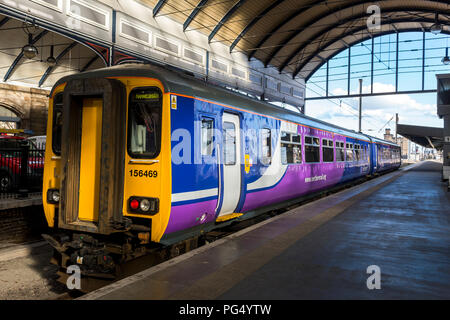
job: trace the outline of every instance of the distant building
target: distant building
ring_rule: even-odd
[[[397,137],[397,141],[395,141],[395,138],[393,134],[391,134],[391,130],[389,128],[385,128],[384,140],[390,141],[398,144],[401,148],[401,158],[403,159],[407,159],[408,157],[409,145],[410,141],[407,138],[399,136]]]
[[[399,144],[401,148],[401,158],[404,159],[408,159],[408,154],[410,142],[407,138],[399,136],[398,135],[397,141],[398,139],[397,144]]]
[[[390,141],[395,143],[395,139],[393,135],[392,135],[390,131],[392,131],[388,128],[385,129],[384,140]]]

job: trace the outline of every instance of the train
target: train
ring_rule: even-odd
[[[55,249],[56,262],[62,269],[74,264],[80,266],[84,274],[112,274],[119,264],[139,256],[150,246],[169,246],[199,236],[225,225],[251,218],[302,198],[359,178],[373,176],[399,168],[401,164],[400,148],[394,143],[333,125],[206,82],[194,75],[160,66],[131,64],[125,64],[62,77],[53,87],[50,94],[43,185],[43,203],[46,220],[52,232],[43,236]]]

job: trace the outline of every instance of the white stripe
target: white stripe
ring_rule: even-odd
[[[270,165],[259,179],[247,185],[247,190],[252,190],[265,188],[270,187],[274,185],[280,181],[286,171],[288,166],[281,163],[281,147],[280,143],[281,135],[280,133],[276,144],[274,153]],[[284,129],[282,124],[281,129]]]
[[[172,194],[172,202],[176,202],[192,200],[204,198],[218,195],[218,188],[211,188],[213,189],[208,189],[195,191],[180,193]]]

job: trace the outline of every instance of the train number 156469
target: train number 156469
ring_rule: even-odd
[[[131,177],[132,176],[137,177],[141,177],[156,178],[158,173],[157,171],[151,170],[138,170],[134,169],[136,170],[130,170],[129,172]]]

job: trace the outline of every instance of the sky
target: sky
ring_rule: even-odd
[[[404,124],[438,127],[443,127],[443,120],[438,118],[436,111],[436,93],[422,93],[418,94],[401,94],[363,97],[362,102],[363,117],[362,122],[362,132],[382,138],[385,128],[390,128],[394,134],[395,128],[395,113],[399,114],[399,123]],[[399,72],[398,87],[399,91],[420,90],[422,86],[422,41],[423,33],[419,32],[399,33]],[[343,99],[326,99],[306,101],[305,107],[307,115],[350,129],[358,130],[358,98],[347,98]],[[396,63],[395,50],[396,34],[374,38],[374,75],[373,92],[395,92],[395,73]],[[448,35],[425,33],[425,70],[424,85],[425,89],[436,89],[436,73],[450,73],[450,66],[446,66],[440,61],[445,55],[445,49],[449,44]],[[355,94],[359,92],[359,78],[363,78],[363,92],[370,92],[371,39],[351,47],[351,70],[350,93]],[[348,50],[346,50],[329,61],[329,95],[347,95]],[[326,66],[324,65],[313,75],[307,83],[306,97],[319,96],[325,96],[326,78]]]

